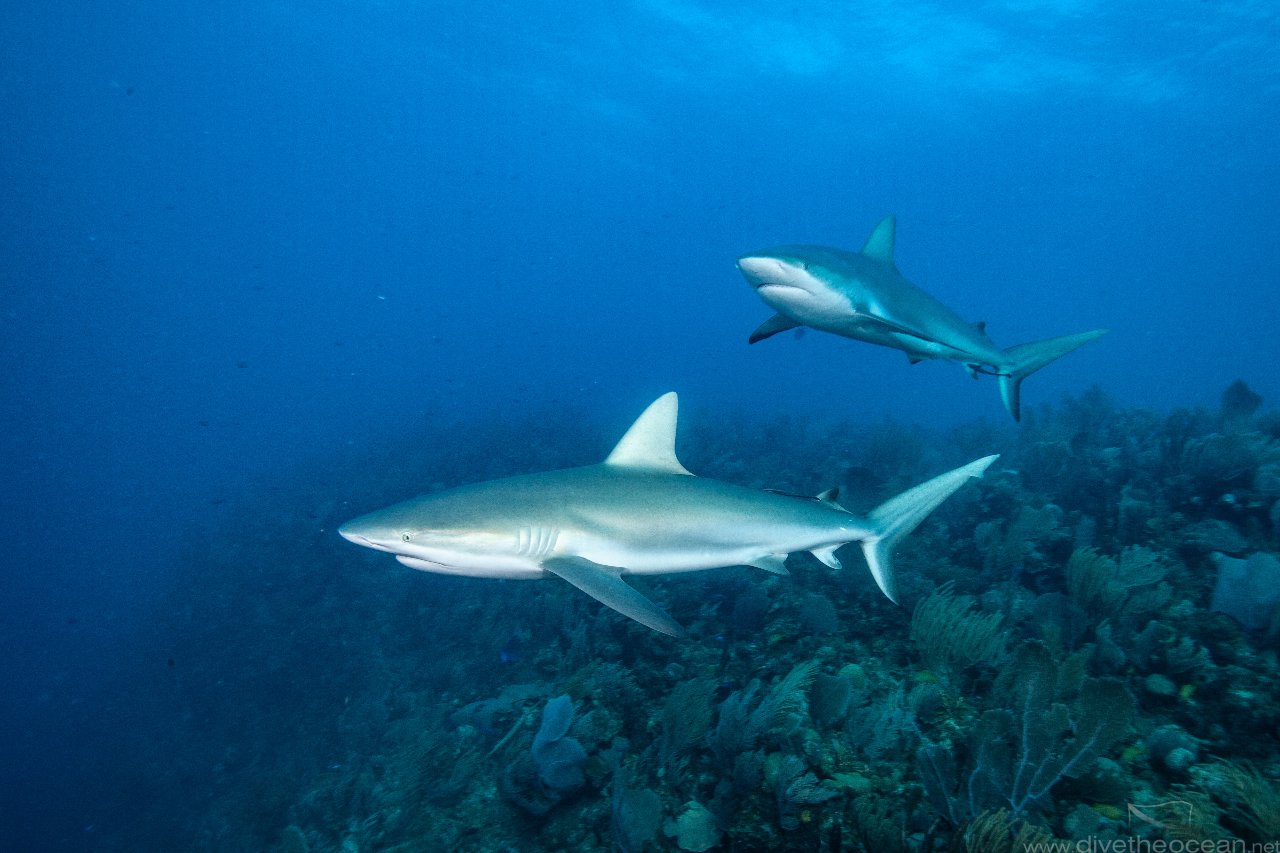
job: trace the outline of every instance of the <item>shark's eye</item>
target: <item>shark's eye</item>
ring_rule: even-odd
[[[413,536],[411,532],[404,532],[401,537],[404,542],[408,542],[412,540]]]

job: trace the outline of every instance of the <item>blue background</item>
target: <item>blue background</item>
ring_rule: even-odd
[[[954,364],[908,366],[902,354],[815,333],[746,346],[747,335],[769,314],[734,270],[733,259],[760,246],[803,241],[856,248],[884,213],[899,215],[898,266],[1005,345],[1104,326],[1114,331],[1025,383],[1024,406],[1052,402],[1096,384],[1122,404],[1166,409],[1215,403],[1226,384],[1241,377],[1270,401],[1280,400],[1280,275],[1280,12],[1260,2],[736,3],[665,0],[609,4],[340,2],[52,4],[16,0],[0,11],[0,87],[5,129],[0,155],[3,396],[0,611],[4,787],[15,819],[76,823],[52,792],[75,785],[76,766],[121,709],[94,707],[96,689],[130,663],[149,603],[164,590],[180,549],[229,507],[304,461],[346,458],[427,421],[555,406],[596,412],[620,431],[659,392],[680,390],[688,419],[747,410],[942,424],[1005,417],[992,381],[970,382]]]

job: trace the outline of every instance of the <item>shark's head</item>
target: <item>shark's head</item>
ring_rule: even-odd
[[[737,259],[738,268],[763,301],[780,313],[803,323],[820,319],[824,315],[847,313],[850,309],[849,298],[831,284],[835,277],[819,247],[782,247],[754,253]]]
[[[507,577],[522,576],[534,570],[527,558],[528,546],[522,547],[520,535],[510,523],[484,518],[485,510],[455,499],[452,491],[448,491],[410,500],[354,519],[340,526],[338,531],[341,536],[355,544],[393,554],[402,563],[413,568],[444,573]]]

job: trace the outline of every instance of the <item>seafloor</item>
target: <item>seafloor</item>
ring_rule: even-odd
[[[954,465],[1000,451],[998,465],[948,500],[898,551],[902,607],[878,593],[854,547],[841,551],[847,568],[836,574],[806,554],[791,556],[786,578],[742,567],[635,582],[691,631],[684,642],[651,632],[560,582],[505,582],[428,576],[342,542],[333,531],[346,518],[431,489],[525,471],[592,463],[609,451],[614,429],[580,413],[510,413],[483,423],[427,418],[399,444],[281,474],[238,501],[229,519],[190,530],[149,651],[160,660],[131,734],[98,759],[136,775],[119,793],[128,825],[100,827],[101,845],[138,849],[322,851],[1027,850],[1046,838],[1102,843],[1123,839],[1280,841],[1280,697],[1277,692],[1280,582],[1280,418],[1239,382],[1224,392],[1221,409],[1162,413],[1120,408],[1099,391],[1027,412],[1021,427],[981,421],[941,433],[903,424],[847,425],[783,416],[686,410],[679,443],[681,459],[696,474],[806,494],[840,483],[843,502],[857,512]]]

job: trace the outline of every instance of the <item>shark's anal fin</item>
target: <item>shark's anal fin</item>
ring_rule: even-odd
[[[541,564],[545,570],[560,577],[612,609],[657,631],[678,638],[687,636],[685,631],[669,614],[624,582],[619,568],[602,565],[581,557],[552,557]]]
[[[793,328],[797,328],[801,324],[781,314],[776,314],[758,327],[751,335],[748,342],[752,344]]]
[[[842,543],[839,544],[817,548],[811,550],[811,554],[822,563],[832,569],[838,570],[842,569],[842,563],[834,553]]]

